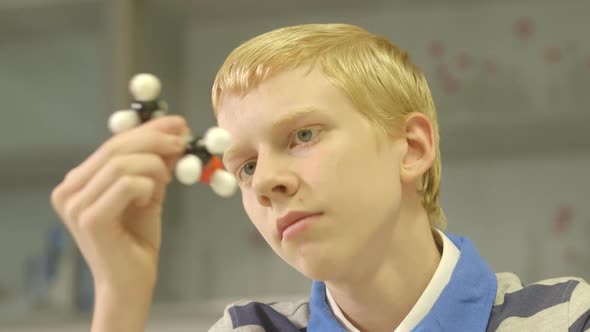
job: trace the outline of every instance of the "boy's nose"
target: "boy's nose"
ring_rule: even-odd
[[[259,158],[252,181],[252,184],[257,196],[259,203],[264,206],[271,206],[273,201],[283,199],[292,196],[297,192],[299,185],[299,180],[296,174],[290,169],[284,165],[275,161],[262,162]]]

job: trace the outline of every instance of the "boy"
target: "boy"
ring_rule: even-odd
[[[275,30],[252,39],[232,52],[218,73],[211,92],[218,124],[233,136],[233,144],[224,155],[224,166],[238,177],[245,211],[276,254],[313,281],[310,299],[297,302],[268,304],[248,301],[231,305],[210,331],[523,331],[583,331],[590,328],[590,286],[580,279],[566,278],[547,280],[525,288],[514,274],[494,274],[467,238],[442,233],[446,223],[439,202],[441,168],[436,110],[425,78],[402,51],[383,38],[348,24],[294,26]],[[189,129],[178,117],[164,117],[112,138],[77,168],[71,171],[51,195],[53,204],[71,232],[93,272],[97,292],[93,326],[94,331],[141,331],[144,326],[154,285],[160,240],[161,206],[171,169],[183,148],[176,140]]]

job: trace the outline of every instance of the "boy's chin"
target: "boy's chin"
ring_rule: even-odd
[[[321,281],[340,279],[343,275],[354,262],[355,255],[362,246],[362,241],[355,241],[341,235],[325,236],[325,232],[324,234],[306,238],[289,244],[281,248],[274,248],[281,258],[291,266],[309,279]]]
[[[313,280],[322,281],[338,279],[344,272],[346,266],[344,257],[338,257],[339,255],[330,255],[325,251],[321,254],[303,256],[296,257],[295,262],[289,262],[289,264],[306,277]]]

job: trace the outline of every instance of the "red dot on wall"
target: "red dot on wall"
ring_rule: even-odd
[[[483,61],[482,66],[483,71],[488,74],[492,74],[497,73],[498,69],[498,67],[495,61],[487,59],[488,60]]]
[[[469,54],[465,53],[462,53],[456,56],[456,63],[459,68],[465,70],[467,70],[471,68],[473,63],[473,59],[472,58]]]
[[[534,23],[529,17],[523,17],[516,20],[513,24],[513,35],[517,38],[523,40],[527,40],[531,38],[534,33],[535,29]]]
[[[561,205],[556,211],[552,223],[553,233],[563,233],[570,229],[571,225],[573,224],[574,210],[571,205]]]
[[[442,87],[444,92],[448,94],[453,94],[457,93],[461,89],[461,85],[460,81],[452,77],[448,77],[444,79],[443,79],[441,83],[442,83]]]
[[[428,48],[428,53],[432,56],[436,58],[439,58],[443,56],[445,52],[446,48],[446,47],[445,43],[439,40],[433,40],[429,43]]]
[[[560,48],[556,47],[549,47],[545,49],[544,54],[544,60],[546,64],[556,64],[560,62],[562,58],[562,52]]]

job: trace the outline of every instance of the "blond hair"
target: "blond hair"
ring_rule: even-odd
[[[402,123],[404,118],[412,112],[422,113],[432,122],[436,154],[432,167],[423,175],[420,193],[422,203],[428,214],[431,225],[442,229],[446,228],[446,219],[440,206],[439,199],[441,176],[441,162],[439,144],[439,131],[435,108],[430,90],[423,74],[411,61],[407,53],[382,36],[375,35],[359,27],[346,24],[307,24],[277,29],[258,36],[240,45],[229,55],[216,76],[212,90],[212,100],[213,108],[216,114],[224,94],[243,96],[274,74],[305,65],[319,67],[332,83],[341,88],[362,113],[373,123],[380,133],[389,134]]]

